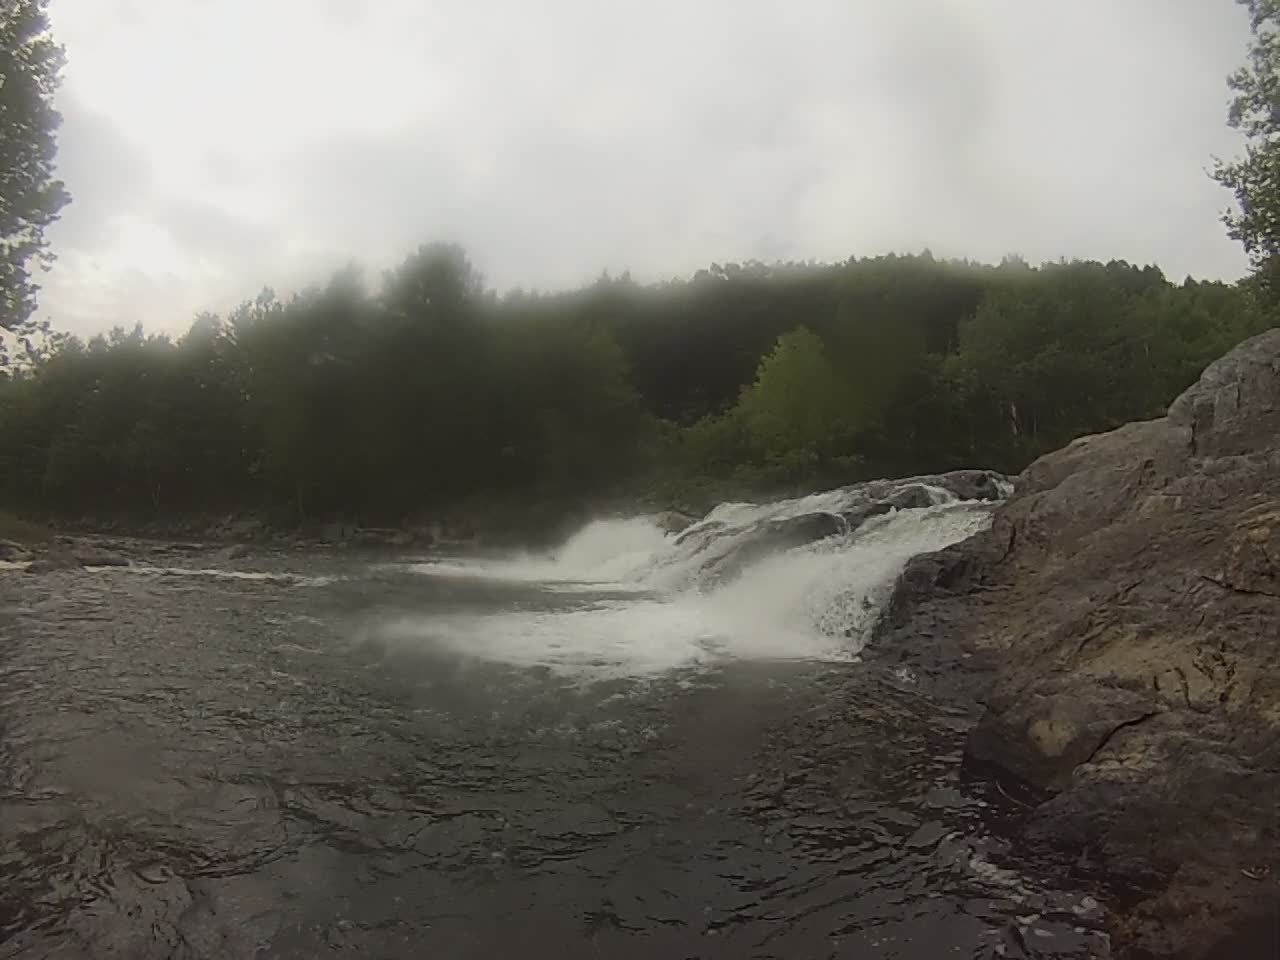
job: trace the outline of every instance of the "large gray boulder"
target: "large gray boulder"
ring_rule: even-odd
[[[687,512],[675,509],[668,509],[653,515],[654,522],[665,532],[672,535],[679,535],[691,526],[699,521],[700,517]]]
[[[1266,929],[1280,907],[1280,455],[1280,328],[1248,340],[1212,366],[1159,418],[1077,441],[1029,466],[986,534],[908,565],[884,628],[906,636],[914,629],[956,636],[998,665],[982,717],[969,738],[965,761],[973,771],[998,779],[1035,805],[1025,830],[1028,842],[1078,857],[1137,895],[1113,917],[1120,955],[1204,958],[1233,931]]]
[[[1009,479],[993,471],[970,469],[952,471],[932,478],[933,484],[949,491],[961,500],[974,500],[993,501],[1002,499],[1006,493],[1002,488]]]

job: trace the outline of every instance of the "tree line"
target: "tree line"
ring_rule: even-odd
[[[686,280],[647,285],[605,276],[583,289],[558,294],[494,293],[458,246],[428,244],[371,285],[353,267],[285,300],[268,290],[225,316],[203,315],[177,340],[135,327],[88,340],[50,334],[29,338],[26,363],[10,363],[0,381],[0,499],[25,513],[143,519],[189,513],[254,512],[284,524],[336,517],[379,523],[449,514],[478,503],[557,504],[646,496],[702,505],[716,497],[797,489],[870,477],[981,465],[1012,471],[1073,437],[1158,414],[1213,358],[1274,320],[1251,285],[1168,281],[1156,268],[1077,261],[1033,267],[1013,257],[994,267],[918,256],[890,256],[828,264],[716,264]]]
[[[456,245],[425,245],[372,284],[355,268],[284,300],[268,290],[225,316],[202,315],[176,340],[135,328],[83,340],[57,333],[37,317],[34,269],[51,263],[45,232],[70,199],[56,173],[57,89],[64,59],[50,32],[46,0],[0,1],[0,506],[38,515],[137,519],[218,512],[255,512],[283,524],[338,517],[374,522],[436,517],[506,502],[520,511],[626,497],[703,505],[719,497],[795,490],[876,476],[985,465],[1011,472],[1076,436],[1159,414],[1208,362],[1242,339],[1275,323],[1280,294],[1280,112],[1274,108],[1280,68],[1280,0],[1244,0],[1254,35],[1247,63],[1228,80],[1234,97],[1227,121],[1246,136],[1244,156],[1218,163],[1212,175],[1235,195],[1225,224],[1250,257],[1254,273],[1245,283],[1170,282],[1157,268],[1118,262],[1063,262],[1034,267],[1014,257],[994,266],[897,255],[835,263],[715,264],[687,279],[642,286],[625,275],[559,294],[494,293]]]

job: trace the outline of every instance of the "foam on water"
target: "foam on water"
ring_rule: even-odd
[[[294,586],[321,587],[334,583],[339,578],[332,576],[311,576],[280,572],[268,572],[210,568],[195,568],[134,564],[129,566],[113,567],[87,567],[90,569],[147,575],[187,577],[199,577],[230,580],[255,581]]]
[[[626,589],[646,589],[634,576],[669,546],[670,538],[651,519],[639,518],[601,520],[590,523],[551,554],[520,554],[497,559],[443,558],[410,565],[409,571],[435,576],[482,579],[521,583],[539,583],[557,591],[590,592],[605,584]]]
[[[314,587],[328,586],[341,578],[333,576],[318,576],[295,574],[284,572],[269,572],[214,568],[196,568],[142,564],[104,565],[85,564],[84,569],[101,573],[206,578],[239,581],[256,581],[279,585]],[[0,561],[0,571],[27,571],[31,566],[31,561]]]
[[[709,580],[703,575],[708,563],[727,555],[746,534],[763,522],[847,509],[851,501],[848,489],[764,505],[726,504],[716,508],[684,537],[672,537],[647,518],[593,522],[552,555],[452,560],[416,565],[411,569],[431,575],[541,584],[553,592],[577,592],[580,602],[568,609],[400,617],[377,628],[378,642],[400,649],[429,648],[484,661],[544,667],[560,673],[595,676],[641,676],[703,665],[727,658],[841,661],[855,657],[869,637],[901,570],[912,556],[946,546],[983,529],[990,522],[989,504],[957,501],[947,490],[929,489],[931,506],[891,511],[871,518],[853,531],[756,559],[727,580]],[[617,597],[619,588],[635,590],[635,597]]]
[[[605,601],[567,611],[521,611],[488,615],[432,615],[402,618],[382,625],[376,632],[380,645],[411,651],[427,647],[463,657],[524,667],[542,666],[561,674],[598,676],[649,675],[707,662],[716,656],[716,634],[711,623],[695,605],[645,598],[629,602]]]
[[[911,557],[958,541],[986,527],[991,520],[987,508],[971,504],[948,504],[922,509],[898,511],[872,519],[853,535],[833,537],[815,544],[774,554],[745,569],[737,578],[704,594],[706,600],[730,622],[765,624],[773,628],[762,647],[751,630],[746,632],[736,649],[747,655],[780,656],[788,652],[771,638],[788,643],[796,633],[825,640],[815,649],[837,657],[860,652],[884,607],[899,573]]]
[[[555,563],[563,569],[578,571],[582,576],[613,581],[635,575],[651,561],[654,555],[668,548],[669,536],[649,518],[640,518],[602,520],[591,523],[568,541],[555,555]]]

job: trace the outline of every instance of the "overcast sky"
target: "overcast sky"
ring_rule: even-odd
[[[715,260],[842,258],[921,249],[991,261],[1016,250],[1035,262],[1065,256],[1156,262],[1170,275],[1237,279],[1245,262],[1217,220],[1230,197],[1205,175],[1214,155],[1233,155],[1239,144],[1225,124],[1226,74],[1243,60],[1248,39],[1245,12],[1229,0],[543,0],[51,0],[55,31],[68,50],[59,168],[75,199],[51,235],[60,260],[45,280],[44,312],[62,327],[85,333],[140,319],[151,329],[181,331],[199,309],[224,310],[269,284],[289,292],[353,258],[377,271],[430,239],[461,241],[494,287],[556,288],[588,281],[606,268],[645,279],[683,275]]]

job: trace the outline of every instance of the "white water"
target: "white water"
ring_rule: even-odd
[[[768,504],[724,503],[678,536],[668,535],[650,517],[594,521],[552,553],[442,559],[399,567],[428,577],[488,581],[496,586],[478,610],[437,612],[425,601],[421,613],[378,622],[364,637],[391,649],[446,652],[459,658],[550,669],[558,673],[588,677],[648,676],[732,659],[841,661],[855,658],[869,639],[901,570],[912,556],[954,543],[988,526],[990,504],[959,500],[947,490],[921,479],[866,484]],[[110,574],[259,581],[278,586],[325,587],[336,577],[228,569],[136,565],[98,570]],[[819,532],[836,531],[827,538],[788,548],[786,539],[770,540],[769,524],[782,524],[785,533],[816,519]],[[0,563],[0,571],[24,571],[26,563]],[[502,583],[521,588],[504,600]],[[867,506],[890,511],[867,517]],[[890,503],[914,505],[890,510]]]
[[[278,585],[313,587],[329,586],[340,578],[332,576],[309,576],[279,572],[268,572],[213,568],[194,568],[171,566],[132,564],[102,566],[89,564],[84,566],[85,570],[113,575],[120,574],[185,577],[197,577],[226,580],[257,581]],[[15,571],[24,572],[31,567],[32,561],[0,561],[0,571]]]
[[[867,499],[856,487],[768,505],[724,504],[677,539],[646,518],[592,522],[553,554],[439,561],[410,567],[421,574],[540,585],[549,592],[574,594],[552,608],[406,617],[378,626],[378,642],[400,648],[429,647],[485,661],[549,668],[559,673],[592,676],[646,676],[733,658],[840,661],[855,658],[870,636],[899,573],[913,555],[947,546],[988,526],[990,505],[957,501],[947,490],[926,489],[931,506],[893,511],[868,520],[851,533],[839,533],[824,540],[762,556],[727,579],[710,578],[706,571],[739,547],[763,521],[843,511]]]
[[[314,587],[328,586],[339,579],[333,576],[311,576],[280,572],[267,572],[212,568],[196,568],[133,564],[122,567],[100,567],[88,566],[86,569],[158,576],[195,577],[230,580],[258,581],[279,585]]]
[[[552,554],[521,554],[481,561],[471,558],[440,559],[413,565],[413,571],[436,576],[491,579],[516,583],[537,583],[555,591],[578,592],[597,591],[604,583],[621,589],[644,590],[646,585],[632,577],[670,547],[670,537],[648,518],[595,521],[587,526]]]

